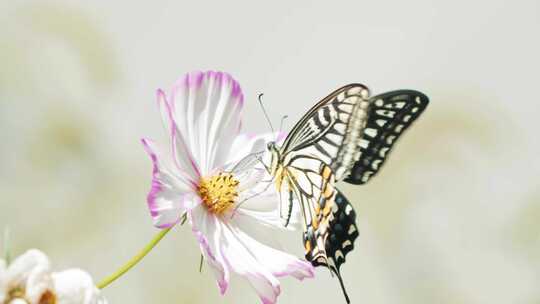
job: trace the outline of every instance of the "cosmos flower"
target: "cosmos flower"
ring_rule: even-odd
[[[248,226],[256,223],[267,228],[282,227],[277,208],[275,189],[266,183],[267,173],[257,159],[249,156],[265,150],[267,141],[275,139],[273,134],[257,135],[240,134],[243,94],[238,83],[229,74],[211,71],[190,73],[176,83],[167,97],[161,89],[157,93],[157,100],[171,145],[165,151],[150,140],[144,138],[142,142],[153,163],[153,179],[147,202],[156,227],[167,228],[176,225],[185,213],[191,224],[193,233],[198,241],[205,260],[215,275],[221,295],[226,292],[231,274],[235,273],[245,278],[255,290],[263,303],[275,303],[280,292],[278,277],[291,276],[301,280],[313,276],[313,269],[310,263],[261,243],[249,234],[255,230]]]
[[[0,260],[0,303],[11,304],[107,304],[106,300],[100,295],[100,291],[96,288],[90,275],[84,271],[79,269],[71,269],[60,272],[51,272],[50,263],[46,255],[38,250],[32,249],[17,258],[11,264],[7,265],[5,260]]]

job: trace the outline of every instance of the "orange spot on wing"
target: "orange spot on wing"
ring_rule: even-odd
[[[319,225],[319,223],[318,219],[314,218],[312,220],[312,224],[311,222],[313,229],[316,229],[314,230],[318,229]]]
[[[310,240],[306,240],[305,245],[306,252],[310,252],[311,250],[311,244]]]

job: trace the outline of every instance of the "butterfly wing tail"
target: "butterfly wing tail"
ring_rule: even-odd
[[[340,270],[341,265],[345,263],[346,259],[346,255],[354,249],[354,243],[359,234],[356,224],[356,214],[352,206],[345,196],[336,188],[336,192],[332,214],[329,220],[327,228],[323,234],[318,234],[316,230],[313,235],[306,231],[304,234],[304,242],[314,247],[310,250],[306,250],[306,259],[312,263],[314,267],[323,266],[327,267],[337,276],[347,304],[350,302]],[[324,242],[324,249],[317,247],[322,242]]]

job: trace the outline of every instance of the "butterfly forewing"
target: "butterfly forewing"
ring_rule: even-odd
[[[362,135],[362,130],[367,122],[367,117],[369,90],[363,84],[350,84],[335,91],[315,105],[295,126],[286,139],[280,153],[286,157],[290,154],[301,155],[311,155],[319,158],[332,168],[335,174],[336,180],[340,180],[349,172],[358,156],[360,139]]]
[[[360,144],[360,155],[345,181],[352,184],[363,184],[369,181],[371,177],[377,174],[387,158],[395,143],[404,132],[420,115],[425,109],[429,102],[428,97],[418,91],[408,90],[398,90],[379,95],[371,98],[369,102],[368,118],[366,126],[362,131],[363,135]]]

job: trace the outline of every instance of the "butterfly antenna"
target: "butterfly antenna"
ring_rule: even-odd
[[[272,124],[269,117],[267,112],[264,106],[263,100],[262,99],[263,93],[260,93],[258,96],[259,103],[263,112],[264,115],[269,125],[272,132],[273,133],[275,132]]]
[[[284,121],[288,118],[288,115],[283,115],[285,116],[282,116],[280,123],[280,125],[278,133],[277,137],[278,136],[280,135],[278,134],[282,132],[283,128]]]

